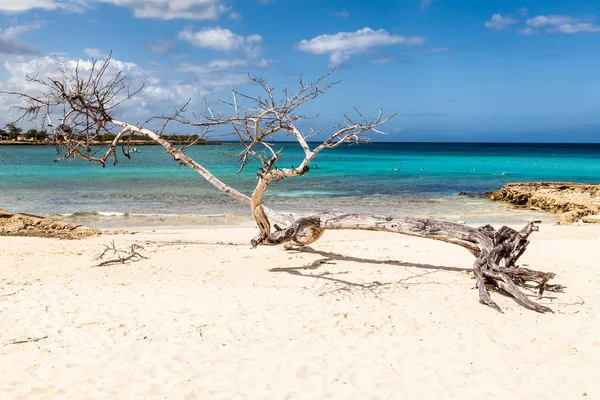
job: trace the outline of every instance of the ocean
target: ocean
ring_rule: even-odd
[[[549,214],[515,209],[507,205],[457,195],[462,191],[478,193],[494,190],[509,182],[530,181],[566,181],[586,183],[600,183],[600,144],[388,143],[374,143],[323,151],[316,159],[309,174],[275,183],[267,190],[266,202],[275,209],[303,213],[328,210],[428,217],[475,223],[516,222],[533,219],[550,221],[554,218]],[[53,147],[0,146],[0,207],[12,211],[52,216],[100,227],[151,225],[169,226],[231,222],[249,215],[249,209],[220,193],[189,168],[179,166],[158,146],[145,146],[129,160],[121,155],[118,165],[109,164],[104,168],[97,164],[81,160],[54,162],[56,151]],[[194,146],[186,152],[222,180],[249,195],[256,182],[257,163],[250,163],[242,173],[237,175],[238,159],[230,155],[236,151],[236,144],[227,144],[212,146]],[[283,147],[280,166],[298,165],[302,157],[302,150],[293,143],[276,143],[274,147]]]

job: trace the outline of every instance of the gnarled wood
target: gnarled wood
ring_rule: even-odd
[[[545,290],[558,291],[562,290],[562,286],[550,286],[546,283],[556,275],[517,267],[515,263],[523,253],[528,243],[528,236],[538,228],[531,222],[520,231],[504,226],[497,231],[489,225],[479,228],[438,220],[406,217],[400,218],[376,215],[356,214],[325,213],[299,219],[285,228],[276,230],[267,237],[259,236],[253,239],[252,244],[303,246],[318,240],[325,230],[361,230],[384,231],[442,241],[464,247],[476,257],[473,267],[479,293],[480,302],[501,311],[497,304],[492,300],[486,285],[490,285],[508,294],[525,307],[540,312],[551,312],[552,310],[529,299],[518,287],[532,289],[528,282],[536,282],[540,297]]]
[[[301,176],[309,172],[309,165],[322,150],[335,148],[347,143],[361,143],[370,140],[366,135],[371,132],[384,133],[377,129],[393,116],[383,118],[381,111],[373,120],[368,120],[356,110],[357,122],[346,115],[343,124],[319,131],[302,132],[297,127],[297,121],[308,118],[297,114],[297,109],[306,102],[316,98],[338,83],[323,83],[328,74],[307,85],[300,79],[298,92],[291,94],[284,87],[282,99],[276,101],[272,88],[261,79],[251,79],[265,91],[265,97],[253,97],[232,91],[232,100],[223,102],[234,108],[230,116],[215,116],[208,105],[200,119],[191,121],[183,117],[187,104],[170,117],[160,117],[165,121],[162,129],[157,132],[113,118],[113,110],[132,96],[125,84],[125,77],[120,73],[113,77],[104,77],[111,58],[100,64],[95,63],[87,78],[80,77],[78,67],[71,73],[62,65],[62,79],[41,79],[35,76],[28,79],[46,90],[40,94],[13,93],[22,101],[24,115],[33,118],[44,115],[54,134],[56,144],[67,151],[61,159],[77,157],[104,165],[110,157],[117,163],[117,146],[121,144],[125,156],[130,157],[126,138],[130,135],[144,135],[160,145],[179,163],[190,167],[217,189],[234,199],[250,206],[259,231],[259,235],[251,241],[253,246],[264,245],[305,246],[317,241],[326,230],[361,230],[384,231],[442,241],[464,247],[476,257],[473,266],[480,302],[501,311],[490,295],[489,288],[495,288],[511,296],[524,307],[540,312],[548,312],[550,309],[531,300],[520,289],[537,289],[539,297],[547,290],[560,291],[562,286],[546,284],[555,274],[520,268],[515,264],[527,247],[529,235],[538,229],[530,223],[519,232],[505,226],[497,230],[488,225],[476,228],[440,220],[360,214],[323,213],[301,218],[276,212],[264,204],[263,197],[270,184],[286,178]],[[165,126],[173,121],[202,130],[198,140],[214,126],[229,126],[239,138],[242,149],[238,154],[241,163],[240,171],[245,167],[250,156],[257,157],[263,165],[257,175],[257,184],[250,197],[225,184],[200,164],[184,153],[186,147],[177,148],[162,135]],[[304,156],[295,168],[279,168],[277,164],[281,150],[276,151],[269,140],[277,133],[291,135],[302,148]],[[91,149],[93,139],[102,133],[115,134],[114,140],[103,156],[97,157]],[[60,126],[53,125],[51,115],[64,109]],[[323,134],[327,138],[312,148],[309,139]],[[282,228],[270,221],[285,223],[286,227]],[[251,104],[242,105],[238,98]]]

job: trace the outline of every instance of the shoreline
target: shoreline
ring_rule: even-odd
[[[456,203],[448,202],[442,206],[438,203],[427,212],[413,208],[404,208],[405,213],[400,213],[391,206],[389,210],[375,213],[401,217],[407,216],[438,219],[456,223],[472,225],[499,224],[511,225],[525,222],[566,224],[581,221],[587,223],[600,223],[600,185],[579,184],[560,182],[529,182],[525,183],[510,183],[493,192],[479,195],[462,192],[457,195],[464,198]],[[42,226],[53,226],[53,224],[63,224],[56,234],[82,226],[98,229],[134,229],[192,228],[202,226],[241,226],[254,224],[250,214],[239,209],[235,212],[220,212],[207,214],[149,213],[132,213],[116,211],[102,211],[42,214],[39,218],[34,215],[22,214],[18,217],[12,218],[15,213],[0,211],[0,235],[32,235],[35,230]],[[317,212],[306,209],[301,211],[292,209],[288,211],[301,216],[306,216]],[[346,210],[338,207],[337,212],[354,212],[350,208]],[[40,229],[41,235],[51,235],[46,229]],[[503,202],[501,207],[491,205],[497,201]],[[482,207],[487,202],[491,202],[489,207]],[[480,203],[477,207],[473,207],[474,202]],[[494,206],[496,212],[489,212]]]
[[[98,228],[115,228],[150,227],[148,228],[167,226],[177,228],[183,227],[214,226],[234,226],[242,224],[254,224],[254,220],[249,210],[245,212],[226,212],[214,214],[157,214],[159,213],[145,214],[110,212],[102,213],[83,213],[72,216],[68,215],[52,214],[47,217],[63,221]],[[501,224],[517,224],[532,221],[546,224],[555,223],[557,216],[554,214],[535,210],[515,209],[506,204],[497,204],[498,212],[494,214],[465,213],[470,203],[466,202],[460,210],[449,204],[445,213],[433,212],[405,213],[390,209],[379,210],[376,214],[391,215],[402,217],[406,216],[439,219],[451,222],[470,225]],[[281,212],[295,214],[299,216],[307,216],[324,211],[332,211],[328,207],[318,208],[314,210],[298,210],[282,208],[276,208]],[[342,208],[334,211],[352,213],[358,212],[355,208],[346,209]]]

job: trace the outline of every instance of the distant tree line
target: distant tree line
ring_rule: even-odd
[[[10,123],[6,125],[5,129],[0,128],[0,139],[5,137],[9,140],[17,140],[18,136],[23,136],[25,139],[30,140],[43,141],[48,137],[48,133],[42,130],[38,130],[34,128],[30,129],[25,133],[22,128],[13,123]]]
[[[13,140],[18,140],[19,135],[25,138],[25,140],[44,141],[48,138],[48,134],[46,131],[33,128],[25,132],[22,128],[13,123],[10,123],[5,126],[5,129],[0,128],[0,140],[4,139]],[[173,138],[182,143],[190,142],[199,140],[197,135],[189,135],[171,134],[169,138]],[[92,140],[96,142],[111,142],[115,139],[116,135],[112,134],[105,134],[101,135],[96,135]],[[137,141],[152,141],[148,137],[141,135],[137,135],[131,138]],[[61,125],[59,128],[65,132],[69,133],[72,129],[70,127]],[[200,140],[201,143],[204,140]]]

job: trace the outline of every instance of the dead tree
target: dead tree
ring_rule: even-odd
[[[520,267],[516,263],[528,245],[528,236],[538,228],[531,223],[519,231],[504,226],[497,231],[489,225],[477,228],[441,220],[361,214],[327,213],[299,217],[274,211],[264,204],[263,197],[270,184],[284,179],[301,176],[311,171],[309,165],[322,150],[335,148],[348,143],[360,143],[369,141],[369,133],[382,133],[379,128],[393,116],[384,117],[381,112],[372,120],[368,120],[356,109],[356,117],[345,116],[345,121],[341,125],[317,131],[303,131],[298,128],[306,117],[298,112],[301,106],[326,92],[339,82],[328,82],[329,73],[306,85],[300,77],[299,89],[293,93],[284,88],[280,99],[276,98],[273,88],[261,79],[251,79],[263,94],[259,97],[232,91],[232,98],[222,104],[231,108],[231,114],[223,116],[213,112],[208,103],[204,112],[199,118],[189,119],[185,116],[187,104],[169,116],[158,117],[162,122],[161,130],[154,130],[115,119],[115,108],[127,101],[138,92],[130,92],[124,75],[107,76],[106,71],[111,62],[110,58],[102,62],[95,61],[90,73],[81,74],[79,68],[69,71],[61,64],[61,77],[57,79],[44,79],[29,75],[29,80],[40,85],[41,94],[14,93],[20,100],[23,118],[44,118],[52,129],[56,145],[65,150],[61,159],[78,157],[104,166],[110,158],[116,164],[118,160],[118,146],[126,157],[130,157],[129,145],[135,136],[144,136],[165,148],[175,161],[191,168],[224,194],[250,206],[259,231],[258,235],[250,241],[253,246],[265,245],[306,246],[318,240],[326,230],[363,230],[384,231],[442,241],[464,247],[476,257],[473,267],[480,302],[502,311],[490,297],[489,288],[496,289],[513,297],[522,306],[540,312],[548,312],[552,309],[532,301],[520,288],[530,291],[535,288],[540,298],[545,290],[560,291],[563,287],[546,283],[556,275]],[[253,193],[248,196],[225,184],[201,165],[185,154],[185,149],[196,141],[177,146],[162,133],[170,122],[177,122],[198,130],[198,140],[215,127],[228,127],[240,140],[240,172],[246,165],[251,156],[259,159],[261,166]],[[304,151],[304,158],[293,168],[279,168],[278,163],[281,151],[269,141],[276,135],[287,134],[294,138]],[[113,134],[114,138],[107,148],[99,151],[94,145],[95,138],[103,134]],[[320,137],[326,137],[319,145],[313,145],[308,141]],[[57,114],[61,114],[59,126],[53,122]]]

